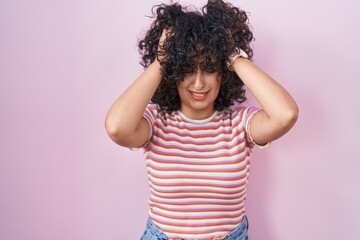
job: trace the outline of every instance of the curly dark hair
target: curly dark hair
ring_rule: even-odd
[[[221,0],[209,0],[207,4],[201,8],[201,11],[188,11],[189,7],[184,7],[177,3],[163,4],[154,6],[152,10],[152,14],[155,19],[150,28],[143,39],[138,42],[139,51],[142,56],[141,65],[146,69],[157,57],[162,67],[163,78],[152,98],[151,102],[158,105],[162,111],[170,112],[179,110],[180,106],[180,100],[177,88],[178,83],[183,80],[186,74],[193,73],[199,66],[201,70],[209,72],[218,72],[221,77],[221,81],[220,90],[214,106],[216,110],[221,111],[227,109],[236,101],[240,103],[246,101],[244,84],[234,71],[229,70],[229,57],[235,50],[238,47],[245,51],[250,59],[252,59],[253,53],[249,43],[254,39],[253,35],[249,28],[248,19],[246,12],[228,3]],[[163,29],[167,29],[166,39],[163,44],[162,51],[158,51],[158,47],[160,36],[162,35]],[[164,56],[159,59],[159,55]]]

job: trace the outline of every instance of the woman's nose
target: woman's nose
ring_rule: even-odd
[[[195,91],[196,90],[200,90],[204,88],[205,86],[205,82],[204,71],[201,71],[199,68],[196,73],[194,84]]]

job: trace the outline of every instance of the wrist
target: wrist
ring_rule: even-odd
[[[159,79],[162,79],[163,73],[163,66],[162,68],[161,64],[158,60],[154,60],[149,66],[146,70],[147,70],[153,73],[154,75],[155,73],[154,77],[156,76],[157,79],[157,76],[161,78]]]
[[[240,48],[235,48],[234,52],[230,55],[229,59],[231,66],[235,60],[240,57],[245,58],[247,59],[248,57],[247,53],[243,50]]]
[[[235,48],[234,52],[229,56],[229,69],[233,71],[233,65],[235,61],[236,60],[240,58],[248,59],[248,56],[246,52],[240,48]]]

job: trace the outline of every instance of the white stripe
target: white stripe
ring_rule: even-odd
[[[154,216],[154,220],[156,221],[160,221],[167,222],[177,225],[176,230],[178,230],[182,228],[189,228],[189,223],[190,221],[192,225],[202,225],[209,224],[229,226],[237,226],[240,221],[241,223],[241,220],[243,216],[241,213],[238,217],[234,218],[223,218],[208,220],[198,220],[190,219],[192,220],[187,219],[183,220],[168,218],[158,215]],[[206,229],[210,228],[207,226],[197,226],[197,228]],[[235,224],[224,224],[229,220]],[[213,226],[210,227],[213,228]]]
[[[222,154],[227,152],[221,151],[218,152],[214,151],[214,153],[205,155],[207,153],[200,153],[188,151],[186,154],[184,151],[180,151],[171,149],[166,149],[158,147],[154,147],[156,150],[164,152],[167,154],[171,154],[171,156],[166,156],[160,155],[156,153],[147,153],[147,158],[152,157],[156,159],[162,159],[167,160],[171,159],[173,161],[180,160],[185,163],[187,162],[191,164],[192,163],[202,161],[207,158],[211,159],[211,162],[216,163],[217,161],[221,162],[222,161],[226,161],[230,163],[235,160],[240,159],[245,157],[248,153],[246,150],[234,155],[223,156],[225,155],[218,156]]]
[[[156,193],[162,194],[159,192],[166,192],[170,190],[173,192],[178,192],[182,194],[187,193],[191,194],[193,192],[200,192],[199,187],[197,186],[184,186],[172,187],[174,186],[169,187],[165,187],[155,186],[154,184],[150,183],[150,190]],[[212,187],[201,187],[201,191],[206,192],[217,192],[213,194],[219,193],[228,194],[233,194],[233,192],[241,192],[245,190],[247,186],[238,186],[240,187],[232,188]],[[165,193],[168,194],[173,194],[171,193]]]
[[[179,143],[178,141],[174,140],[164,140],[163,138],[157,137],[153,137],[155,138],[153,139],[157,141],[157,145],[153,144],[152,146],[154,147],[158,147],[162,146],[166,148],[167,149],[169,149],[169,147],[174,148],[174,145],[176,148],[185,149],[193,148],[195,149],[204,150],[209,149],[207,150],[215,149],[224,148],[227,150],[230,146],[230,149],[236,148],[238,149],[245,146],[246,145],[245,136],[244,134],[240,134],[235,137],[221,137],[220,139],[214,138],[209,138],[209,143],[207,144],[203,144],[199,145],[196,139],[192,138],[182,137],[177,137],[177,140],[179,140],[183,141],[188,140],[190,142],[184,143]],[[230,142],[226,140],[231,139]]]
[[[230,212],[206,211],[196,212],[195,214],[190,212],[184,212],[186,211],[181,212],[177,212],[169,211],[156,207],[152,207],[152,212],[160,213],[159,214],[159,218],[160,217],[164,215],[169,216],[176,215],[177,217],[184,218],[192,216],[200,217],[204,217],[211,216],[216,217],[220,215],[227,215],[230,217],[228,218],[233,218],[232,216],[236,215],[240,215],[244,212],[244,208],[243,205],[240,205],[241,208],[239,210],[235,210]],[[216,222],[216,220],[214,219],[207,219],[206,222],[210,222],[212,221]]]
[[[146,160],[148,167],[152,169],[159,168],[163,168],[180,169],[184,171],[194,169],[194,171],[199,170],[206,170],[210,172],[216,171],[220,170],[224,172],[243,167],[248,164],[249,164],[248,158],[244,158],[244,160],[237,162],[236,165],[232,164],[216,164],[206,165],[208,164],[195,165],[176,163],[166,163],[160,162],[160,163],[150,159]],[[232,162],[235,160],[237,161],[237,159],[228,158],[224,159],[225,158],[217,160],[220,162],[225,162],[225,160],[229,160],[227,161]],[[159,161],[163,159],[159,157]],[[162,171],[166,171],[168,170],[164,170]],[[241,159],[241,157],[238,158]]]
[[[149,174],[154,175],[152,176],[157,175],[163,177],[168,177],[177,176],[175,177],[181,176],[181,178],[186,178],[188,177],[193,178],[191,177],[198,178],[221,178],[225,180],[230,178],[234,178],[239,177],[244,174],[248,171],[248,168],[246,168],[246,162],[244,163],[237,164],[237,166],[245,168],[241,171],[231,172],[209,172],[203,171],[205,172],[196,171],[196,169],[192,171],[186,172],[188,171],[171,171],[165,170],[167,171],[152,169],[150,166],[149,170]],[[202,170],[202,168],[198,168],[198,170]]]

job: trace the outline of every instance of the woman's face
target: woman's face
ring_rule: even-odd
[[[177,87],[180,99],[180,111],[187,117],[191,119],[205,119],[209,117],[213,114],[215,110],[214,103],[218,95],[220,88],[220,76],[218,72],[211,73],[203,71],[199,68],[193,73],[185,76],[184,80],[179,83],[178,87]]]

